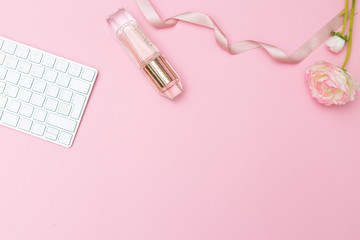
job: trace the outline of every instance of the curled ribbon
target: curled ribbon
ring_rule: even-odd
[[[151,25],[157,28],[165,28],[175,26],[178,21],[182,21],[209,28],[214,30],[217,43],[226,51],[232,54],[239,54],[260,47],[266,50],[269,55],[277,61],[284,63],[298,63],[304,59],[324,41],[330,36],[330,32],[339,28],[343,25],[344,17],[342,14],[338,14],[332,19],[300,47],[289,56],[276,46],[261,42],[252,40],[247,40],[229,44],[225,35],[210,16],[197,12],[186,12],[166,19],[162,21],[151,4],[149,0],[136,0],[138,6]]]

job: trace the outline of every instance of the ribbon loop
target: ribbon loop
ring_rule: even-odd
[[[229,44],[225,35],[210,16],[203,13],[195,12],[187,12],[168,18],[163,21],[161,19],[151,4],[149,0],[136,0],[138,6],[148,21],[156,28],[163,28],[172,27],[176,25],[178,21],[181,21],[213,29],[215,34],[216,42],[226,51],[235,55],[257,48],[261,47],[275,60],[282,63],[298,63],[304,59],[323,42],[329,37],[331,32],[341,27],[344,21],[343,11],[332,19],[299,48],[293,52],[290,56],[286,55],[284,51],[277,47],[269,44],[251,40],[240,41],[232,44]]]

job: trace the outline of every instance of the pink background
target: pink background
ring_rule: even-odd
[[[81,239],[92,240],[173,240],[240,240],[356,240],[360,239],[360,154],[359,150],[360,116],[360,99],[344,107],[325,107],[317,103],[311,96],[304,79],[305,68],[320,59],[341,65],[346,54],[334,55],[323,45],[299,65],[278,64],[259,49],[234,57],[217,47],[211,30],[181,23],[172,29],[157,30],[149,25],[133,1],[43,0],[3,1],[0,19],[0,35],[97,68],[99,75],[73,147],[69,149],[0,126],[0,240],[77,240]],[[253,39],[274,44],[291,53],[344,7],[344,1],[312,0],[295,1],[281,0],[266,1],[224,0],[220,1],[192,0],[173,1],[152,0],[162,17],[168,17],[184,11],[201,11],[211,15],[232,41]],[[171,102],[157,94],[111,34],[105,20],[106,16],[122,6],[126,7],[138,20],[153,41],[163,52],[181,76],[185,91],[177,101]],[[352,56],[347,68],[360,81],[360,23],[356,20]]]

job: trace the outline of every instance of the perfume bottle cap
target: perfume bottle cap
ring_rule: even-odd
[[[107,22],[108,22],[112,30],[116,33],[121,26],[131,21],[136,22],[136,20],[132,17],[130,13],[129,13],[123,8],[121,8],[107,18]]]

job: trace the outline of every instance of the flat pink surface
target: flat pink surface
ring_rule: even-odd
[[[260,49],[234,56],[222,51],[215,42],[212,31],[192,25],[180,23],[173,29],[157,30],[150,26],[132,0],[115,1],[61,0],[1,1],[0,35],[97,68],[99,75],[73,147],[69,149],[0,126],[0,240],[100,240],[175,240],[356,240],[360,239],[360,99],[343,107],[325,107],[317,103],[311,96],[304,79],[305,69],[319,59],[342,65],[345,54],[335,55],[322,46],[300,64],[294,65],[279,64],[271,59]],[[181,12],[195,10],[210,14],[231,40],[253,39],[274,44],[291,53],[344,7],[344,1],[313,0],[293,1],[283,0],[261,1],[229,0],[218,1],[194,0],[171,1],[152,0],[162,17],[168,17]],[[156,45],[162,50],[181,77],[185,91],[181,98],[173,103],[157,94],[111,34],[104,19],[122,5],[133,14]],[[352,56],[347,68],[360,81],[360,22],[356,20]]]

